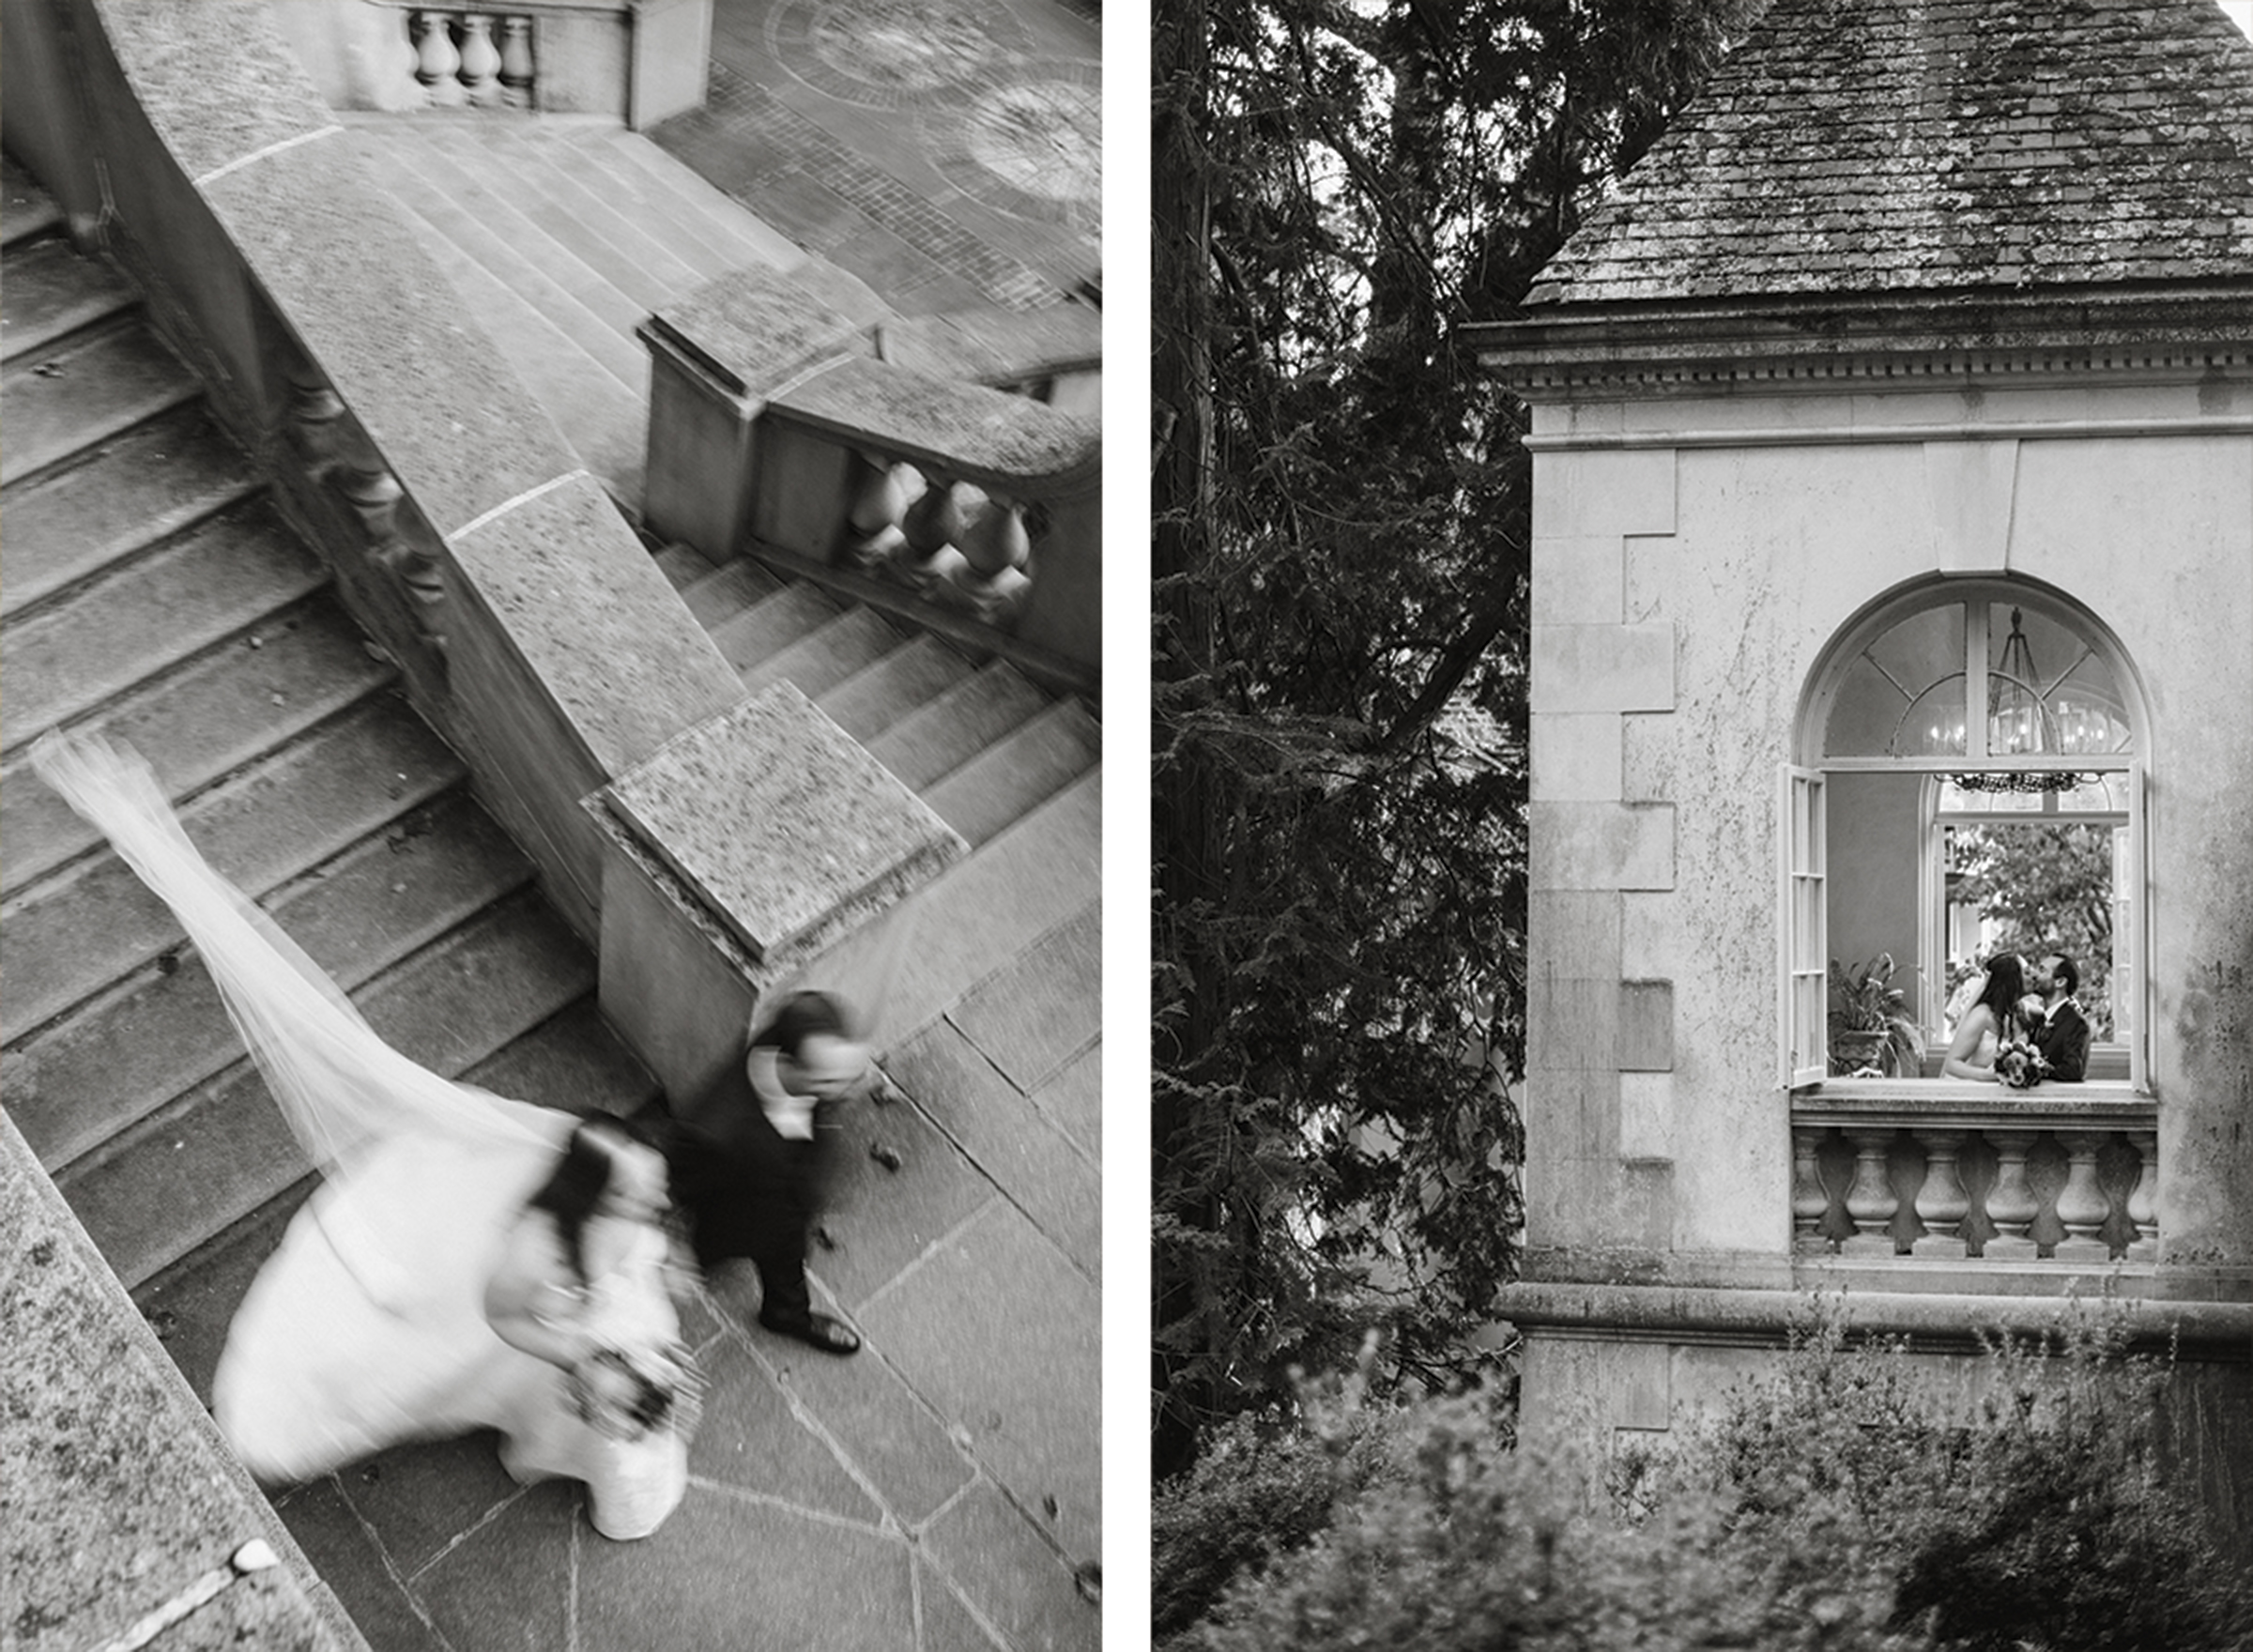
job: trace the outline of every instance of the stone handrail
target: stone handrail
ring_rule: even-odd
[[[889,589],[910,608],[972,622],[996,650],[1056,686],[1090,692],[1100,680],[1101,589],[1100,425],[1027,398],[877,359],[878,339],[788,276],[752,268],[725,277],[651,318],[641,330],[653,360],[646,517],[653,529],[723,563],[748,550],[803,573],[831,574],[854,595],[879,598]]]
[[[455,323],[446,281],[360,162],[302,69],[268,26],[264,0],[221,0],[160,9],[128,0],[8,0],[9,63],[21,38],[45,29],[71,36],[84,96],[26,109],[43,122],[75,121],[59,141],[100,158],[108,244],[148,292],[152,316],[212,390],[215,407],[274,480],[286,508],[335,570],[346,605],[399,662],[416,705],[468,761],[482,798],[540,864],[550,896],[583,933],[596,933],[606,840],[578,804],[682,731],[739,700],[741,683],[490,340]],[[12,75],[5,106],[14,147],[18,108]]]

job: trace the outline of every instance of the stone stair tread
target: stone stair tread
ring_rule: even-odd
[[[65,216],[55,201],[9,158],[0,172],[0,247],[15,246],[18,242],[26,242],[64,225]]]
[[[402,214],[482,330],[495,343],[565,441],[591,471],[631,493],[637,493],[647,425],[646,397],[640,384],[622,384],[612,370],[582,349],[576,340],[418,213]]]
[[[655,1078],[604,1018],[594,996],[578,1000],[464,1074],[465,1080],[501,1095],[583,1115],[597,1110],[622,1116],[632,1115],[662,1092]]]
[[[802,639],[740,673],[747,692],[755,693],[777,681],[790,681],[811,699],[870,666],[901,646],[904,638],[878,611],[863,604],[848,610]]]
[[[740,674],[754,668],[835,618],[841,610],[833,599],[810,584],[797,583],[783,588],[724,621],[706,628],[730,667]]]
[[[912,898],[917,908],[891,981],[882,1014],[885,1046],[895,1048],[1050,931],[1101,897],[1101,770],[1086,773],[952,867]],[[841,955],[835,971],[845,979],[851,959]],[[847,956],[855,944],[849,940],[839,953]]]
[[[149,968],[6,1055],[10,1112],[43,1163],[57,1170],[244,1055],[201,956],[190,949],[170,971]],[[414,812],[397,833],[368,836],[262,902],[288,934],[347,994],[528,881],[533,868],[507,836],[458,788]]]
[[[180,815],[187,833],[222,877],[254,898],[403,816],[463,776],[458,758],[400,702],[386,696],[363,706],[197,797]],[[115,855],[106,853],[12,898],[0,912],[0,976],[8,986],[0,1011],[0,1038],[11,1041],[183,940],[170,910]]]
[[[567,169],[580,157],[551,131],[512,124],[480,133],[457,128],[453,145],[483,177],[498,184],[505,178],[514,182],[505,194],[511,206],[550,242],[564,250],[645,314],[663,308],[703,283],[696,268],[673,253],[661,238],[636,229],[611,208],[602,196],[579,184]]]
[[[100,723],[105,731],[147,757],[170,799],[184,799],[391,681],[396,668],[371,654],[330,592],[324,591],[257,628],[255,650],[243,641],[208,651],[112,705]],[[99,834],[30,772],[20,757],[0,770],[0,894],[11,894],[101,842]]]
[[[817,703],[849,735],[864,743],[971,676],[974,668],[964,656],[934,635],[922,632],[880,660],[824,693]]]
[[[683,592],[714,572],[713,564],[692,546],[675,541],[653,553],[652,558],[676,592]]]
[[[239,633],[327,582],[326,569],[289,530],[268,500],[257,498],[223,513],[9,624],[5,644],[6,697],[0,700],[0,745],[9,749],[47,727],[68,721],[231,634]]]
[[[200,394],[196,381],[144,326],[130,326],[81,334],[53,351],[29,353],[11,361],[0,378],[0,404],[7,407],[8,439],[0,446],[0,485],[18,482],[132,425]]]
[[[124,432],[88,451],[80,462],[10,492],[0,505],[6,527],[0,537],[0,615],[14,615],[112,563],[180,530],[258,489],[259,480],[199,402]]]
[[[65,1170],[56,1183],[120,1279],[131,1290],[265,1204],[303,1177],[307,1167],[257,1073],[246,1064],[228,1073]],[[560,919],[529,893],[496,907],[371,985],[355,1002],[381,1038],[426,1068],[450,1077],[462,1073],[595,987],[593,960]]]
[[[420,217],[560,332],[626,390],[638,391],[646,368],[641,348],[631,335],[641,315],[590,273],[562,260],[550,269],[529,259],[482,219],[486,210],[503,211],[506,206],[442,151],[423,142],[413,128],[357,129],[353,138],[374,161],[376,176],[414,180],[414,189],[392,193],[401,206]]]
[[[654,215],[655,233],[665,235],[677,255],[705,270],[708,280],[754,263],[787,271],[805,260],[805,254],[797,243],[641,134],[612,129],[591,128],[572,134],[570,141],[618,183],[621,198]]]
[[[54,239],[8,252],[0,278],[6,292],[5,311],[0,313],[0,360],[9,360],[46,346],[109,315],[135,307],[139,298],[132,288],[105,260],[79,255],[67,240]]]
[[[866,743],[872,757],[917,793],[985,749],[1050,703],[1049,696],[1004,662],[991,663]]]
[[[718,568],[710,569],[680,589],[684,602],[700,624],[709,632],[785,589],[785,584],[750,558],[740,558]]]
[[[1101,760],[1101,729],[1093,717],[1076,700],[1063,700],[1047,709],[924,791],[924,800],[973,848],[984,843]]]

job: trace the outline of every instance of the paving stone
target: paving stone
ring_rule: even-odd
[[[1101,1034],[1101,905],[1093,904],[1046,935],[1008,965],[982,982],[949,1012],[948,1017],[1008,1079],[1030,1094]]]
[[[362,1522],[374,1531],[394,1570],[407,1578],[438,1556],[449,1545],[521,1492],[498,1461],[498,1434],[490,1429],[452,1439],[398,1446],[340,1470],[334,1477]]]
[[[808,1510],[872,1525],[881,1523],[883,1512],[841,1463],[832,1446],[793,1412],[790,1395],[736,1338],[724,1338],[702,1362],[709,1384],[702,1417],[690,1449],[690,1473],[699,1478]]]
[[[994,1476],[1028,1507],[1052,1495],[1061,1507],[1054,1534],[1065,1553],[1091,1557],[1100,1553],[1100,1305],[1098,1289],[1012,1206],[997,1201],[946,1242],[906,1280],[866,1307],[863,1326],[927,1403],[967,1432],[972,1449]]]
[[[592,1652],[713,1652],[716,1648],[772,1646],[801,1652],[915,1652],[911,1558],[904,1539],[837,1522],[820,1520],[692,1482],[686,1499],[656,1534],[635,1543],[610,1543],[591,1535],[581,1538],[577,1561],[576,1644]],[[469,1643],[481,1646],[514,1644],[488,1640]]]
[[[921,1401],[878,1347],[865,1347],[861,1354],[839,1360],[756,1331],[761,1353],[776,1365],[777,1380],[844,1447],[847,1457],[897,1521],[912,1528],[926,1521],[969,1482],[975,1471],[942,1421]]]
[[[850,1308],[866,1301],[943,1236],[974,1214],[994,1194],[990,1183],[913,1107],[854,1104],[841,1114],[823,1223],[836,1248],[815,1248],[808,1257],[814,1272]],[[900,1157],[900,1169],[890,1170],[870,1155],[879,1144]]]
[[[376,1652],[449,1652],[434,1628],[419,1614],[407,1588],[340,1492],[333,1478],[322,1478],[279,1501],[277,1507],[293,1536]]]
[[[960,1598],[956,1586],[944,1572],[919,1555],[916,1568],[917,1598],[920,1625],[919,1652],[1011,1652],[1004,1644],[985,1629]]]
[[[1097,1044],[1071,1062],[1033,1094],[1035,1101],[1091,1158],[1101,1161],[1103,1097],[1101,1047]]]
[[[572,1567],[575,1542],[590,1551],[604,1540],[582,1528],[581,1490],[574,1483],[549,1480],[532,1488],[412,1579],[415,1595],[437,1628],[452,1646],[484,1652],[552,1652],[571,1645]],[[581,1642],[589,1647],[623,1648],[639,1644],[632,1638]],[[636,1545],[619,1545],[625,1553],[636,1553]]]
[[[894,1080],[970,1154],[976,1166],[1092,1278],[1100,1280],[1102,1185],[1099,1170],[1032,1101],[993,1068],[981,1051],[953,1027],[941,1022],[886,1059]]]
[[[1071,1565],[991,1481],[982,1480],[932,1524],[925,1536],[926,1550],[1019,1652],[1085,1652],[1100,1644],[1100,1611],[1078,1593]]]

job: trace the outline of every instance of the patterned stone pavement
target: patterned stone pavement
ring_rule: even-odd
[[[1101,1624],[1077,1569],[1100,1556],[1099,1369],[1099,910],[1091,904],[889,1052],[883,1064],[910,1101],[850,1114],[839,1184],[814,1266],[819,1294],[863,1328],[860,1355],[829,1359],[756,1328],[756,1278],[725,1274],[702,1293],[684,1328],[711,1382],[682,1508],[649,1540],[612,1544],[587,1525],[575,1484],[517,1488],[499,1469],[492,1433],[394,1450],[277,1498],[282,1516],[378,1652],[674,1652],[744,1645],[845,1652],[1021,1652],[1097,1646]]]
[[[660,145],[801,245],[861,278],[897,311],[913,315],[994,304],[1015,310],[1037,309],[1100,282],[1099,28],[1093,16],[1051,0],[716,0],[708,106],[666,123],[651,134]]]

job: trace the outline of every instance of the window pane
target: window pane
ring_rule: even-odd
[[[1964,620],[1961,605],[1953,604],[1915,613],[1884,632],[1845,668],[1826,726],[1825,755],[1833,757],[1959,755],[1965,751]]]
[[[2079,635],[2045,614],[2019,604],[2000,603],[1990,605],[1989,751],[2018,756],[2118,754],[2129,750],[2129,734],[2118,688],[2103,661]]]

